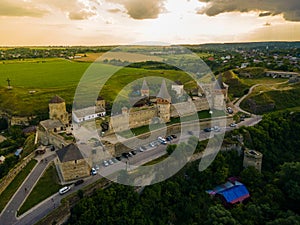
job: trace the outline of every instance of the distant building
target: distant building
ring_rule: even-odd
[[[232,181],[229,181],[224,184],[218,186],[211,190],[205,191],[209,194],[216,197],[220,198],[225,206],[230,206],[239,203],[241,203],[250,197],[249,191],[247,189],[245,185],[236,180]]]
[[[249,63],[242,63],[240,68],[243,68],[241,69],[248,67]]]
[[[262,157],[263,157],[262,153],[258,152],[258,151],[246,149],[244,152],[244,155],[243,166],[246,168],[250,166],[252,166],[260,172],[261,172],[262,162]]]
[[[171,89],[175,91],[178,97],[179,95],[179,97],[182,96],[184,93],[184,85],[179,81],[175,81],[175,84],[172,84]]]
[[[266,75],[267,77],[280,78],[287,78],[298,77],[299,75],[300,74],[295,72],[291,72],[275,71],[266,71]]]
[[[57,168],[59,173],[62,177],[64,181],[68,181],[77,179],[89,176],[90,174],[91,167],[89,161],[91,160],[83,156],[83,155],[77,146],[78,145],[76,145],[72,143],[65,147],[61,149],[56,151],[58,158],[56,161]]]

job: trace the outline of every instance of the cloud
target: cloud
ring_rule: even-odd
[[[25,16],[30,17],[40,17],[44,16],[47,12],[48,11],[37,7],[33,4],[31,2],[17,1],[0,0],[0,16],[8,16],[21,17]]]
[[[270,12],[263,12],[259,14],[259,17],[263,17],[275,15]]]
[[[80,11],[70,12],[69,15],[68,15],[71,20],[85,20],[91,17],[96,15],[96,13],[91,11],[82,10]]]
[[[198,0],[201,2],[207,3],[206,6],[198,11],[199,14],[205,14],[209,16],[214,16],[226,12],[243,12],[256,11],[261,12],[259,16],[271,16],[275,15],[282,14],[285,19],[291,21],[300,21],[300,0],[253,0],[249,1],[243,0],[226,0],[228,1],[220,0]]]
[[[131,18],[139,20],[146,19],[153,19],[157,18],[160,14],[164,12],[165,10],[164,4],[166,0],[115,0],[106,0],[106,1],[123,5],[127,11],[127,13]]]
[[[113,13],[119,13],[123,11],[117,8],[113,8],[115,9],[109,9],[108,12]]]
[[[69,19],[74,20],[84,20],[88,19],[93,16],[97,15],[97,8],[100,4],[99,0],[89,0],[85,1],[75,0],[31,0],[33,3],[43,5],[52,8],[52,10],[56,10],[58,9],[63,12],[67,14]]]

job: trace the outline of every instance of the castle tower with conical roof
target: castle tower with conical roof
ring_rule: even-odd
[[[50,100],[49,105],[49,118],[53,120],[59,120],[65,125],[67,125],[69,123],[68,114],[66,110],[66,107],[65,100],[60,97],[56,95]]]
[[[144,97],[149,97],[150,95],[150,91],[147,83],[145,79],[144,78],[142,87],[140,91],[141,91],[141,96]]]
[[[169,93],[168,92],[165,80],[163,80],[162,83],[160,90],[157,96],[157,101],[158,115],[162,122],[166,122],[165,123],[170,121],[170,113],[171,97]]]

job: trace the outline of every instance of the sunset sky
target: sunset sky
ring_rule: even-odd
[[[0,0],[0,46],[17,45],[106,45],[131,44],[136,42],[157,41],[175,44],[186,44],[216,42],[269,41],[300,41],[300,0],[174,0]]]

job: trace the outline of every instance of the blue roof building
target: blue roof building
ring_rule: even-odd
[[[205,191],[209,194],[214,196],[215,195],[221,197],[222,200],[227,204],[234,204],[242,202],[250,197],[249,191],[247,189],[245,185],[237,181],[234,181],[232,182],[229,181],[224,184],[216,187],[212,190]]]
[[[20,157],[21,154],[23,150],[23,148],[20,148],[16,150],[15,155],[15,156]]]

